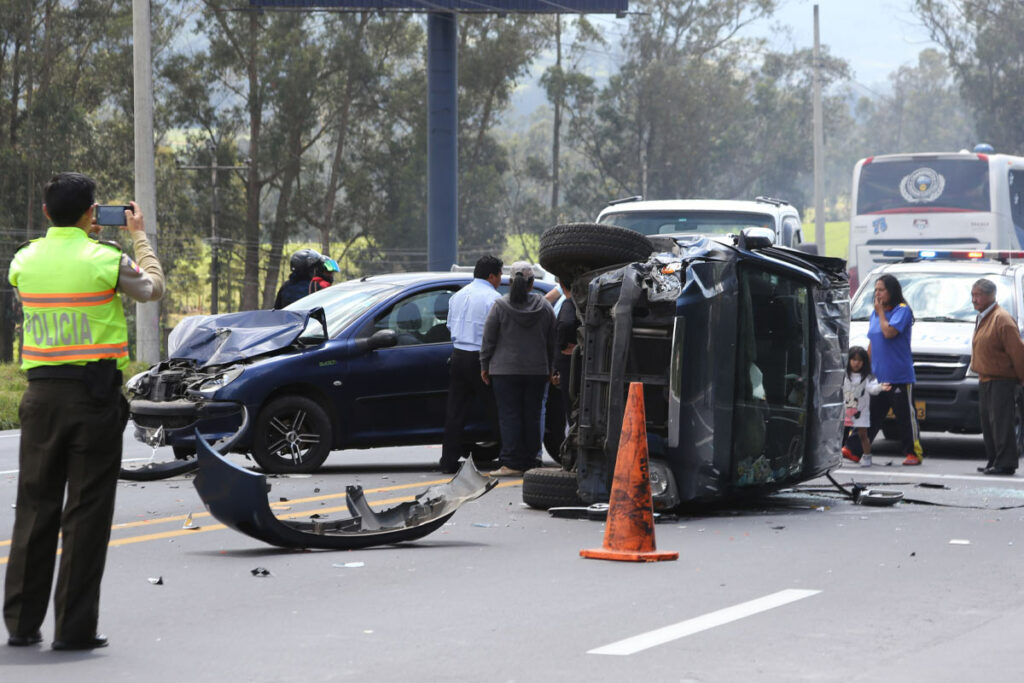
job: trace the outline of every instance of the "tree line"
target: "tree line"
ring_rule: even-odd
[[[210,275],[204,265],[216,249],[221,311],[269,307],[286,270],[290,243],[311,241],[342,263],[348,275],[426,267],[426,44],[424,16],[404,12],[266,12],[227,0],[165,1],[152,4],[160,255],[170,282],[164,317],[204,308],[210,301],[188,302],[184,293],[207,289]],[[592,219],[609,199],[624,196],[750,198],[760,194],[786,198],[802,209],[812,203],[812,53],[808,47],[782,53],[744,29],[771,20],[776,0],[638,0],[613,32],[584,15],[465,14],[458,19],[459,109],[459,256],[466,263],[515,239],[529,259],[530,238],[557,222]],[[127,0],[0,0],[0,237],[0,359],[10,360],[17,314],[5,271],[17,243],[44,233],[41,187],[56,170],[78,169],[96,178],[104,204],[131,199],[133,181],[131,2]],[[850,65],[824,51],[819,66],[825,87],[826,193],[830,215],[845,218],[851,168],[858,157],[889,152],[960,149],[984,138],[1006,152],[1023,152],[1019,82],[1024,80],[1024,11],[1017,3],[915,0],[915,12],[943,50],[924,50],[917,64],[893,72],[887,92],[865,95],[853,86]],[[550,63],[539,80],[548,102],[524,128],[507,126],[510,98],[541,60]],[[608,73],[594,73],[594,54],[615,55]],[[210,166],[221,168],[212,187]]]

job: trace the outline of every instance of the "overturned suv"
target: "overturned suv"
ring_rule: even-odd
[[[669,510],[682,504],[771,491],[819,476],[838,464],[843,426],[842,388],[849,331],[849,288],[844,261],[773,246],[773,236],[762,228],[747,228],[732,236],[645,236],[615,226],[581,223],[555,226],[541,237],[540,264],[570,285],[580,324],[569,384],[574,416],[560,454],[562,470],[540,469],[525,473],[523,501],[535,507],[605,502],[609,495],[629,383],[642,382],[654,507]]]

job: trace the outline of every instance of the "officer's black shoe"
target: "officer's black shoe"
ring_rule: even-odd
[[[30,635],[12,635],[9,637],[7,642],[9,646],[19,647],[23,647],[37,644],[42,641],[42,634],[38,631]]]
[[[458,471],[459,467],[458,463],[453,464],[449,464],[442,461],[438,465],[438,469],[445,474],[454,474]]]
[[[1016,470],[1011,468],[1000,467],[996,467],[992,466],[984,469],[983,474],[988,475],[1014,475]]]
[[[100,633],[91,638],[83,640],[54,640],[52,644],[52,649],[68,651],[73,650],[89,650],[108,646],[108,638]]]

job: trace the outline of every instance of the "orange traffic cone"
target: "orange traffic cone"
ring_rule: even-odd
[[[629,387],[609,504],[603,547],[599,549],[585,549],[580,551],[581,556],[587,558],[646,562],[678,559],[678,552],[657,552],[655,547],[652,499],[650,485],[642,383],[632,382]]]

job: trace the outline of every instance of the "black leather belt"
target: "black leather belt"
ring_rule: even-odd
[[[58,365],[56,366],[40,366],[28,369],[26,373],[28,380],[49,379],[61,379],[84,380],[86,376],[86,366],[68,365]]]

